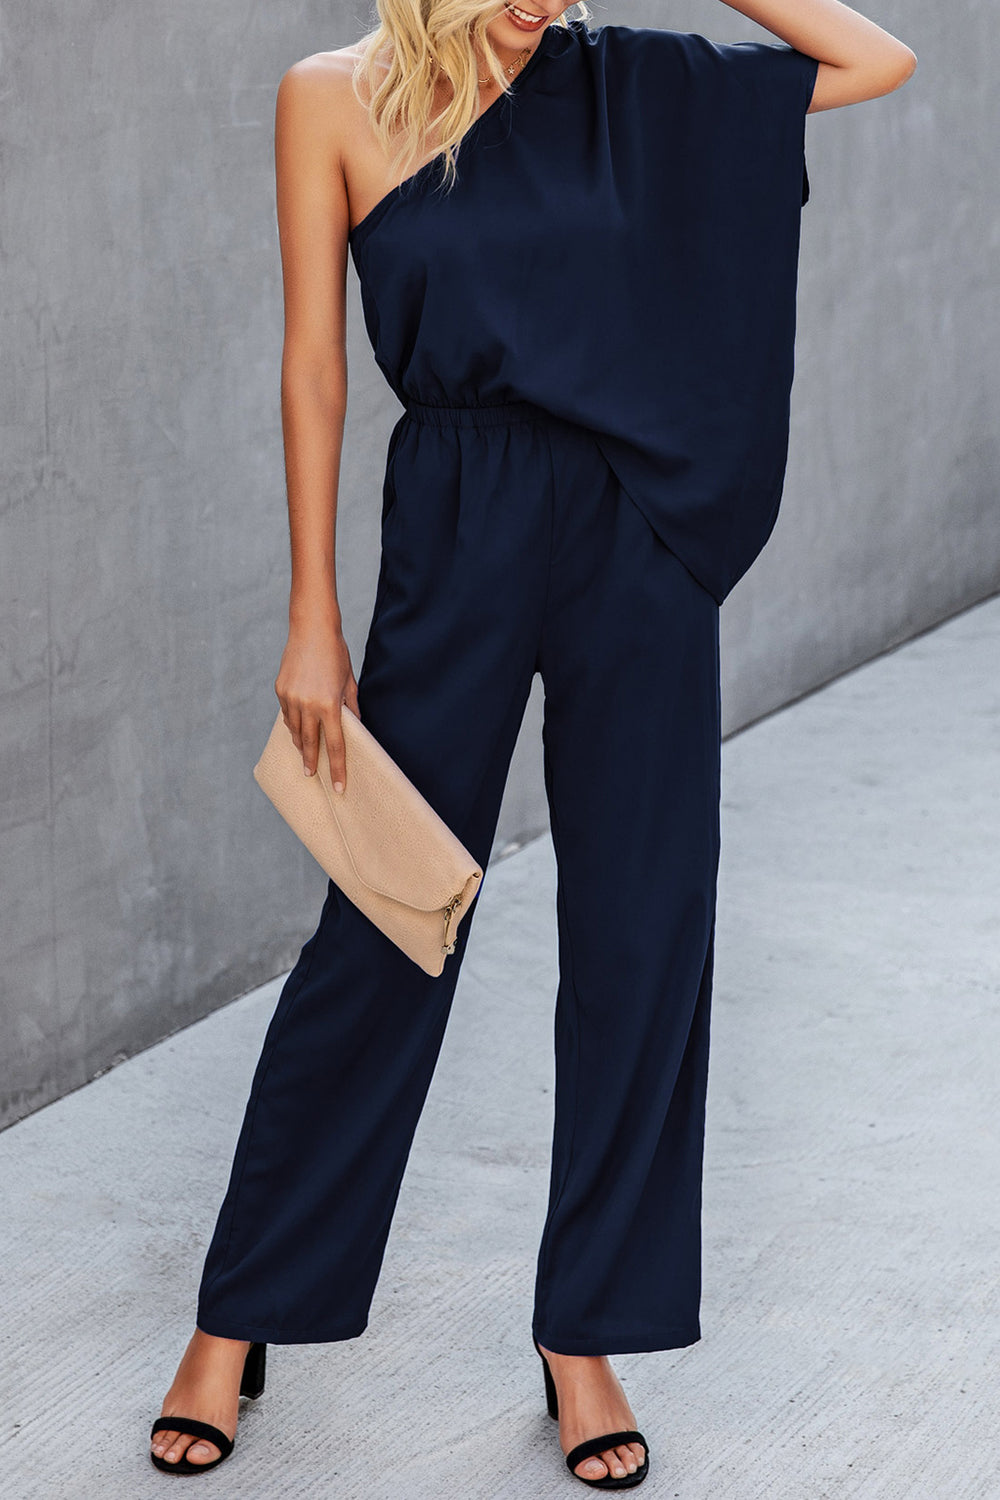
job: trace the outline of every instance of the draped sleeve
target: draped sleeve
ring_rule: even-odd
[[[776,519],[786,467],[801,208],[810,196],[805,151],[805,121],[818,69],[817,60],[782,43],[718,43],[694,33],[605,26],[603,75],[616,170],[630,212],[632,289],[623,291],[618,312],[641,332],[643,380],[626,382],[636,406],[631,418],[606,436],[606,448],[623,482],[663,536],[721,602],[767,541]],[[620,349],[623,366],[636,357],[635,338]]]

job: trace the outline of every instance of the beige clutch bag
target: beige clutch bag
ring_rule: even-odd
[[[266,745],[253,771],[255,780],[306,847],[346,897],[425,972],[435,976],[443,971],[446,956],[453,952],[458,927],[478,889],[483,872],[471,855],[346,703],[341,712],[346,754],[346,783],[343,793],[333,792],[326,743],[321,725],[317,775],[306,777],[301,756],[279,710]]]

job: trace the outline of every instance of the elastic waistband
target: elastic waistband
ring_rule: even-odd
[[[549,416],[545,409],[527,401],[475,405],[453,406],[437,405],[408,400],[405,406],[406,413],[419,422],[440,427],[459,426],[485,427],[502,426],[529,421],[541,420]]]

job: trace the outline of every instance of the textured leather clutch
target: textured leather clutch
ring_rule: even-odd
[[[351,709],[343,703],[341,713],[346,755],[346,788],[339,795],[332,788],[325,736],[321,725],[317,775],[306,777],[301,757],[280,710],[254,772],[254,778],[287,823],[341,891],[406,954],[428,974],[438,976],[454,947],[458,927],[477,891],[484,871]]]

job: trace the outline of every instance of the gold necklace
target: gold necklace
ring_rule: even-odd
[[[523,68],[532,49],[526,47],[522,49],[513,63],[505,68],[505,71],[509,77],[515,76],[515,72]],[[495,80],[491,75],[486,78],[476,78],[480,86],[495,82]]]

